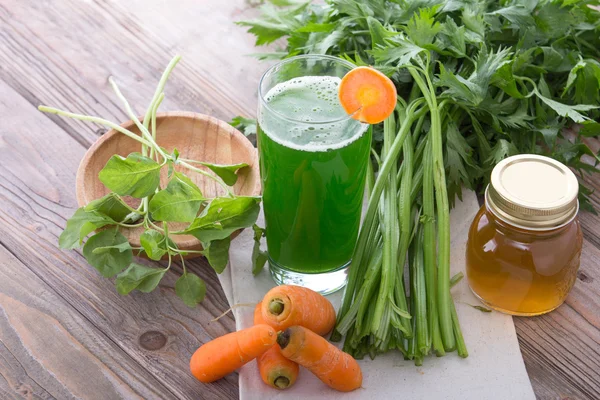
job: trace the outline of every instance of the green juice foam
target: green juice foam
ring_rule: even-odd
[[[313,152],[320,152],[343,148],[361,137],[369,126],[349,117],[341,105],[338,98],[338,89],[341,79],[333,76],[306,76],[292,79],[276,85],[264,96],[268,107],[259,116],[259,123],[264,133],[273,140],[284,146],[298,150]]]

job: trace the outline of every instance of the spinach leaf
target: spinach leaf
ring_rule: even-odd
[[[112,225],[116,222],[109,217],[96,211],[87,211],[83,208],[79,208],[67,222],[65,230],[61,234],[59,238],[59,247],[63,249],[72,249],[81,246],[83,239],[90,233],[95,230],[107,225]]]
[[[160,173],[161,165],[155,161],[138,153],[131,153],[126,159],[118,155],[113,155],[99,174],[99,179],[107,188],[121,196],[127,195],[138,198],[146,197],[154,193],[160,182]]]
[[[200,190],[187,176],[179,172],[175,172],[167,187],[154,195],[149,203],[149,210],[153,219],[160,221],[179,222],[192,222],[196,217],[202,203],[205,199]]]
[[[123,202],[119,196],[114,193],[110,193],[100,198],[92,201],[85,206],[84,210],[88,212],[96,211],[109,217],[115,221],[123,221],[131,212],[128,206]]]
[[[258,275],[262,271],[265,264],[268,258],[267,252],[261,250],[260,247],[261,238],[265,235],[265,230],[254,223],[252,228],[254,233],[254,244],[252,254],[252,272],[254,276]]]
[[[118,273],[128,266],[132,260],[133,253],[131,248],[123,250],[117,246],[121,245],[128,244],[127,238],[119,232],[118,228],[114,227],[109,229],[104,230],[96,234],[88,239],[83,248],[83,253],[89,264],[95,268],[105,277],[111,277]],[[105,250],[98,253],[93,252],[98,248],[106,248]]]
[[[204,281],[196,275],[186,272],[176,281],[175,287],[175,291],[178,297],[182,299],[186,305],[193,308],[204,299],[206,292],[206,286]]]
[[[127,269],[118,275],[115,282],[118,293],[125,296],[135,289],[145,293],[151,292],[156,288],[166,272],[167,269],[149,267],[135,263],[131,263]]]
[[[214,240],[208,243],[202,243],[204,248],[203,254],[207,259],[212,268],[219,274],[223,272],[229,260],[229,250],[231,239],[228,235],[225,239]]]
[[[149,229],[144,232],[140,237],[140,243],[143,248],[146,255],[151,259],[156,260],[160,260],[168,251],[167,246],[167,242],[165,236],[161,233],[155,230]]]
[[[199,164],[206,166],[222,179],[229,186],[233,186],[237,181],[238,177],[236,173],[239,169],[247,167],[249,165],[246,163],[241,163],[229,165],[214,164],[206,162],[199,162]]]
[[[132,249],[128,242],[124,242],[116,245],[114,245],[99,247],[94,248],[92,252],[94,254],[101,254],[110,251],[110,250],[115,249],[121,252],[124,252]]]
[[[198,238],[201,242],[206,243],[216,240],[224,239],[232,234],[236,230],[252,226],[255,222],[259,212],[260,197],[239,196],[232,198],[214,198],[202,212],[199,217],[195,219],[183,233],[190,234]]]

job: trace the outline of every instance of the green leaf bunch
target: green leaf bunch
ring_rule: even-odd
[[[83,254],[87,261],[106,278],[116,277],[115,283],[118,293],[125,295],[134,290],[146,293],[154,290],[171,266],[174,259],[182,261],[183,273],[175,285],[175,292],[188,306],[193,307],[204,299],[206,288],[204,281],[186,268],[184,256],[193,253],[201,253],[218,274],[228,265],[231,236],[237,230],[253,226],[258,216],[261,197],[237,196],[231,191],[237,180],[239,170],[248,167],[245,163],[222,165],[199,160],[181,159],[178,149],[167,150],[159,146],[156,140],[156,113],[164,97],[164,87],[171,72],[180,59],[177,55],[168,65],[159,82],[158,86],[142,121],[140,121],[111,77],[109,81],[127,114],[135,123],[142,135],[136,134],[116,124],[101,118],[77,114],[44,106],[39,107],[40,111],[102,124],[116,130],[140,143],[140,152],[134,152],[125,157],[114,154],[99,173],[99,179],[108,190],[108,194],[78,209],[68,221],[59,239],[59,246],[64,249],[73,249],[83,246]],[[222,196],[207,198],[187,174],[201,174],[215,181],[221,189]],[[202,242],[203,251],[180,250],[173,239],[174,235],[193,235]],[[132,247],[120,229],[143,227],[139,247]],[[146,266],[133,261],[134,256],[143,255],[153,261],[168,260],[167,266]],[[184,223],[184,228],[175,231],[169,230],[169,223]],[[161,174],[164,169],[168,178],[167,184],[161,187]],[[140,205],[131,207],[132,200]],[[84,244],[84,239],[91,234]]]
[[[463,188],[483,188],[493,167],[503,158],[520,153],[535,153],[550,156],[582,173],[597,172],[598,156],[584,143],[583,138],[600,134],[600,125],[595,121],[600,115],[600,78],[597,61],[600,55],[600,14],[597,1],[569,0],[327,0],[317,3],[297,3],[283,8],[267,3],[258,19],[239,22],[258,38],[256,44],[284,43],[284,47],[270,54],[259,54],[260,59],[278,59],[303,54],[325,54],[337,56],[360,66],[371,65],[391,78],[399,92],[395,112],[373,130],[372,157],[367,176],[369,200],[351,261],[348,282],[331,341],[344,340],[343,350],[358,358],[396,350],[420,366],[428,355],[442,356],[455,350],[460,357],[469,356],[450,289],[456,280],[450,278],[450,209]],[[589,209],[589,189],[581,187],[579,204]],[[576,126],[576,135],[566,136],[564,128]],[[583,163],[581,155],[590,155],[594,163]],[[255,244],[255,260],[260,260],[260,246]],[[245,126],[252,126],[248,120],[236,119]]]
[[[459,196],[463,186],[475,189],[483,188],[494,165],[503,158],[517,153],[536,153],[554,158],[573,168],[581,175],[597,172],[598,156],[585,144],[583,138],[600,134],[600,126],[596,121],[600,115],[600,2],[584,0],[413,0],[328,0],[318,3],[298,2],[286,7],[277,7],[279,2],[266,2],[258,19],[238,22],[256,36],[256,44],[284,43],[284,47],[257,56],[262,59],[280,59],[301,54],[327,54],[341,57],[358,65],[371,65],[390,76],[404,100],[412,99],[420,93],[418,85],[404,66],[418,63],[416,59],[430,58],[431,64],[427,73],[435,86],[435,96],[441,101],[445,100],[448,118],[443,121],[445,168],[450,204]],[[580,203],[584,209],[592,210],[587,196],[589,189],[580,190]],[[381,151],[381,128],[374,127],[375,149]],[[577,134],[569,137],[564,135],[565,128],[578,123]],[[236,121],[244,128],[254,126],[250,120],[239,117]],[[596,163],[582,162],[582,155],[590,155]],[[428,129],[430,122],[427,117],[422,129]]]

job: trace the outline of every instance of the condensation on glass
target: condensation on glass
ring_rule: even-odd
[[[469,285],[476,296],[489,307],[509,314],[525,316],[539,315],[552,311],[563,303],[574,284],[579,266],[582,246],[582,233],[578,217],[578,182],[574,174],[564,165],[552,159],[536,155],[520,155],[505,159],[495,167],[485,194],[485,202],[471,225],[466,253],[466,266]]]

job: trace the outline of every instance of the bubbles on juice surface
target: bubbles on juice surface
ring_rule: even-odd
[[[269,109],[264,108],[259,116],[259,123],[263,132],[275,141],[287,147],[307,151],[325,151],[344,147],[363,135],[368,126],[350,118],[341,105],[338,98],[338,89],[341,79],[333,76],[306,76],[292,79],[274,86],[264,97]]]

